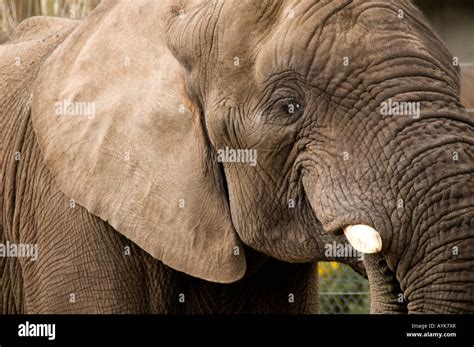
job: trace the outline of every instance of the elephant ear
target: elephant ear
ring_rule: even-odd
[[[153,256],[173,268],[199,278],[215,282],[226,283],[240,279],[246,271],[246,263],[242,245],[232,225],[223,179],[205,135],[199,110],[187,96],[185,86],[186,72],[167,47],[165,31],[157,18],[163,11],[159,1],[121,2],[112,0],[103,2],[63,43],[47,60],[36,81],[32,103],[33,126],[47,166],[63,193],[95,215],[101,218]]]

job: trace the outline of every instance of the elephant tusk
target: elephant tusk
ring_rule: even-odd
[[[369,226],[361,224],[356,225],[351,225],[344,227],[343,231],[350,244],[358,251],[369,254],[372,253],[377,253],[381,251],[382,247],[382,241],[379,233],[373,228]]]

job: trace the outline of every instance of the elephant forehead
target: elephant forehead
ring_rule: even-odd
[[[341,62],[337,67],[341,68],[343,57],[354,55],[358,50],[363,52],[365,45],[365,38],[361,32],[353,29],[349,14],[335,15],[345,6],[339,2],[339,7],[334,4],[317,6],[319,10],[312,14],[308,6],[295,7],[294,11],[291,16],[285,16],[269,38],[263,43],[255,62],[255,69],[258,81],[266,81],[274,75],[289,70],[307,78],[314,76],[320,76],[325,72],[331,75],[330,71],[325,71],[336,66],[336,62]]]
[[[274,75],[286,71],[291,71],[303,76],[309,84],[322,88],[327,88],[331,81],[337,81],[337,76],[343,79],[360,69],[367,70],[382,62],[395,58],[401,55],[429,60],[433,52],[428,48],[436,46],[437,52],[445,51],[439,43],[427,42],[420,34],[420,24],[416,11],[413,7],[392,2],[382,2],[342,1],[302,1],[290,8],[290,12],[283,12],[278,23],[261,46],[255,60],[255,70],[258,81],[265,82]]]

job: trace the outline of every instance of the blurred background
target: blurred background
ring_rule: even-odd
[[[459,62],[463,70],[472,70],[474,76],[474,0],[415,0],[414,2],[420,7],[451,50],[454,56],[459,57]],[[318,271],[320,278],[319,286],[321,307],[321,314],[369,313],[370,299],[368,281],[357,274],[348,266],[333,262],[324,262],[319,264]],[[8,35],[20,22],[26,18],[37,15],[58,16],[79,19],[83,18],[89,14],[92,9],[99,4],[101,0],[0,0],[0,42],[4,41]]]
[[[0,0],[0,23],[1,27],[0,38],[0,42],[23,20],[29,17],[38,15],[68,17],[78,19],[86,17],[90,12],[101,0]]]

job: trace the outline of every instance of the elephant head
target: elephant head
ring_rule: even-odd
[[[459,73],[449,52],[411,2],[319,1],[146,1],[106,1],[50,56],[36,83],[32,109],[34,127],[47,164],[63,192],[166,264],[195,276],[217,282],[233,282],[245,275],[246,261],[241,242],[262,253],[289,262],[306,262],[321,259],[323,246],[331,240],[344,240],[344,232],[355,248],[365,252],[376,252],[380,261],[391,274],[407,300],[409,312],[459,312],[473,309],[473,192],[474,124],[459,101]]]

